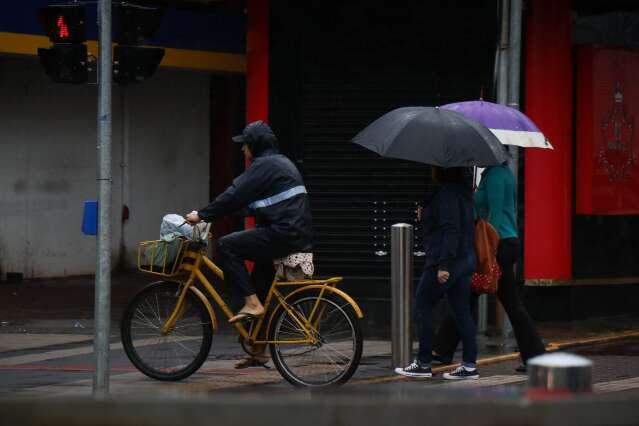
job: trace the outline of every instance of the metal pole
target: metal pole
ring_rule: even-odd
[[[121,99],[122,135],[120,171],[121,171],[121,200],[120,204],[121,214],[124,213],[123,209],[129,206],[130,198],[129,184],[130,168],[129,160],[130,148],[130,125],[131,123],[129,111],[129,97],[126,85],[121,85],[120,89]],[[123,217],[120,217],[120,229],[119,258],[117,268],[128,268],[126,248],[126,227],[127,223]]]
[[[519,111],[520,76],[521,58],[521,41],[522,19],[522,0],[510,0],[510,21],[508,49],[508,72],[507,105]],[[512,157],[509,166],[515,178],[515,188],[518,188],[518,178],[519,148],[515,146],[510,146],[509,151]],[[512,325],[507,316],[503,316],[502,336],[507,337],[512,333]]]
[[[501,21],[500,36],[497,49],[496,58],[497,63],[495,68],[496,74],[496,101],[500,104],[506,104],[508,97],[508,75],[509,63],[508,59],[509,37],[509,22],[510,18],[509,7],[509,0],[501,0],[500,4],[501,10]],[[486,295],[480,295],[478,302],[478,333],[484,333],[487,331],[488,307],[488,300]],[[502,332],[508,327],[505,312],[501,306],[497,303],[496,308],[496,327],[501,328]]]
[[[412,358],[412,317],[411,312],[413,275],[412,271],[413,261],[413,226],[405,223],[399,223],[391,226],[391,261],[392,325],[391,335],[392,339],[392,367],[403,367],[409,364]]]
[[[509,60],[509,49],[510,33],[509,29],[510,15],[510,0],[502,0],[502,9],[500,39],[500,61],[498,85],[497,96],[497,102],[506,106],[509,93],[509,70],[511,67]],[[506,336],[510,333],[511,327],[502,305],[498,303],[496,305],[496,328],[501,331],[502,336]]]
[[[98,128],[98,179],[99,192],[98,197],[99,208],[97,246],[97,259],[95,283],[95,330],[94,349],[96,366],[93,381],[93,395],[98,398],[105,397],[109,391],[109,349],[110,327],[111,253],[111,198],[112,187],[111,164],[112,109],[111,88],[112,67],[111,40],[111,0],[99,0],[98,7],[99,23],[99,92],[97,124]]]
[[[509,50],[509,60],[508,89],[508,101],[507,105],[512,108],[519,110],[520,77],[521,57],[521,41],[522,19],[522,0],[511,0],[510,15]],[[510,151],[512,158],[510,166],[517,182],[518,174],[518,167],[519,149],[515,146],[511,146]]]
[[[508,87],[508,71],[509,65],[508,61],[509,25],[510,14],[509,13],[509,0],[502,0],[501,23],[499,46],[499,64],[497,84],[497,103],[505,105],[507,103]]]

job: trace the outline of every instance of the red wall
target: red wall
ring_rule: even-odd
[[[571,239],[573,151],[572,134],[573,96],[572,90],[573,66],[571,36],[571,0],[532,0],[528,11],[526,41],[526,76],[525,111],[546,135],[555,149],[551,150],[528,149],[525,154],[524,272],[525,279],[569,279],[572,275],[572,247]]]

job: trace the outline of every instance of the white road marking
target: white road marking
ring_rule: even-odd
[[[85,342],[89,342],[93,340],[93,336],[66,334],[50,334],[8,333],[6,334],[0,334],[0,352],[19,350],[23,350],[40,347],[70,343]]]
[[[454,381],[452,380],[448,381],[438,386],[445,386],[448,388],[453,387],[462,388],[483,387],[504,385],[525,382],[528,378],[523,375],[493,375],[495,376],[481,377],[475,380],[460,380]]]
[[[623,379],[619,380],[597,383],[593,385],[593,391],[596,392],[603,393],[616,392],[630,390],[639,388],[639,377],[635,377],[631,378]]]
[[[83,346],[78,348],[64,349],[49,351],[33,354],[17,356],[4,358],[0,358],[0,365],[14,365],[27,364],[55,359],[59,359],[74,356],[90,354],[94,352],[94,346]],[[149,338],[151,339],[140,340],[136,343],[137,347],[150,345],[158,343],[158,338]],[[119,350],[123,349],[122,343],[114,343],[110,345],[110,350]],[[172,341],[178,341],[191,340],[194,338],[183,337],[178,339],[178,338],[173,337]]]

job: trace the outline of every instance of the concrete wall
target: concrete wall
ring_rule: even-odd
[[[80,233],[83,201],[97,198],[96,172],[97,168],[96,135],[97,85],[67,85],[51,83],[35,58],[0,57],[0,272],[23,272],[27,278],[89,274],[95,271],[95,238]],[[134,250],[138,240],[158,238],[161,215],[172,212],[182,213],[201,206],[208,198],[209,152],[209,75],[186,72],[160,70],[153,78],[141,84],[113,88],[113,247],[114,265],[122,258],[130,267],[135,264]],[[130,220],[121,224],[122,204],[130,207]]]

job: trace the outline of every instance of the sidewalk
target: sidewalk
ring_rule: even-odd
[[[24,283],[16,289],[6,285],[0,285],[0,369],[8,380],[0,385],[0,394],[16,396],[87,396],[91,394],[93,361],[93,277],[80,277],[70,279],[33,281]],[[112,289],[111,366],[111,390],[114,395],[181,395],[208,394],[222,390],[256,390],[255,385],[262,391],[273,387],[287,391],[292,389],[274,368],[264,369],[234,370],[233,365],[243,354],[230,326],[223,324],[214,340],[209,359],[198,372],[184,381],[176,383],[159,382],[146,378],[131,365],[123,352],[119,337],[118,321],[122,311],[135,292],[150,281],[147,275],[134,273],[114,277]],[[613,334],[617,338],[625,331],[630,331],[638,343],[639,315],[630,316],[564,323],[538,323],[540,334],[546,343],[557,342],[564,345],[588,343],[587,339],[594,335],[600,343],[601,336]],[[513,372],[519,362],[514,338],[491,337],[479,335],[478,340],[479,358],[482,385],[524,384],[526,376]],[[368,385],[392,384],[402,379],[392,373],[390,343],[386,337],[371,333],[365,335],[364,353],[359,369],[346,388]],[[602,366],[608,372],[620,368],[631,377],[639,376],[639,365],[628,370],[628,363],[634,364],[633,352]],[[435,367],[435,373],[453,367]],[[366,316],[366,302],[362,307]]]

